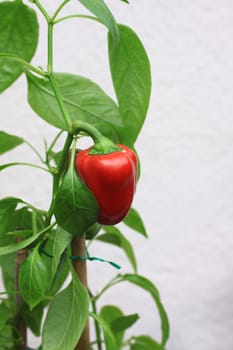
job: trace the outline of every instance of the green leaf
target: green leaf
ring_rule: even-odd
[[[58,294],[54,298],[50,305],[43,329],[42,340],[43,338],[43,350],[73,350],[79,339],[86,324],[88,316],[89,298],[87,290],[81,283],[73,273],[73,278],[68,287]]]
[[[105,123],[110,128],[105,128],[105,137],[112,133],[112,129],[116,130],[123,126],[122,118],[120,114],[118,106],[115,103],[97,84],[86,78],[64,73],[56,73],[55,78],[63,98],[65,106],[70,118],[73,122],[77,120],[87,121],[88,122],[95,125],[101,123]],[[28,87],[28,101],[33,110],[43,119],[54,126],[64,130],[68,129],[65,123],[59,106],[49,81],[48,79],[39,78],[31,73],[27,73]]]
[[[42,303],[39,304],[31,310],[29,308],[26,304],[21,308],[22,315],[25,321],[27,326],[28,326],[35,336],[40,336],[41,324],[43,315],[43,311],[44,307]]]
[[[51,283],[50,287],[49,288],[48,295],[54,296],[60,289],[65,282],[68,276],[69,272],[69,266],[68,257],[66,251],[64,251],[61,256],[60,259],[56,272],[54,276],[52,276]]]
[[[50,254],[52,258],[45,255],[44,258],[49,270],[51,283],[47,292],[48,295],[55,295],[57,291],[61,288],[67,277],[69,272],[68,256],[67,255],[66,250],[70,243],[72,238],[71,234],[59,227],[56,231],[52,242],[52,246],[49,250],[48,243],[45,247],[45,251]]]
[[[12,197],[7,197],[0,200],[0,238],[3,233],[4,233],[11,230],[15,230],[17,228],[17,224],[13,219],[14,213],[15,215],[15,210],[17,206],[21,201],[20,199]]]
[[[44,224],[43,217],[39,214],[26,207],[23,207],[19,209],[10,209],[7,205],[6,210],[2,209],[0,203],[0,246],[6,245],[10,244],[15,243],[15,237],[18,236],[25,238],[31,235],[31,230],[35,233],[44,228]]]
[[[55,275],[56,272],[58,267],[61,256],[65,250],[69,245],[70,244],[72,239],[72,235],[68,232],[59,227],[56,232],[55,235],[53,244],[52,257],[52,264],[51,268],[52,272],[52,275]]]
[[[163,305],[161,302],[159,293],[157,289],[153,283],[148,279],[142,276],[134,274],[126,274],[124,275],[119,275],[119,277],[118,282],[125,281],[129,282],[136,285],[140,287],[149,293],[153,299],[157,307],[160,316],[161,324],[162,335],[161,346],[164,347],[169,337],[169,323],[167,315]]]
[[[24,300],[29,306],[31,310],[37,305],[41,302],[44,297],[48,282],[48,272],[43,260],[40,255],[39,250],[39,246],[37,246],[27,258],[21,266],[19,273],[19,289],[22,296]]]
[[[0,154],[2,154],[8,151],[9,151],[14,148],[23,143],[24,141],[23,139],[17,136],[8,134],[8,133],[1,131],[0,132]]]
[[[11,209],[15,209],[18,203],[22,203],[23,202],[20,198],[14,197],[5,197],[0,200],[0,210]]]
[[[159,344],[154,340],[150,337],[145,335],[140,335],[142,336],[135,337],[133,338],[133,342],[131,345],[130,350],[164,350],[164,348],[162,348],[160,344]]]
[[[105,233],[98,236],[97,239],[103,242],[112,244],[121,248],[122,248],[129,260],[135,272],[137,271],[137,262],[135,256],[134,251],[131,244],[117,228],[112,226],[104,226],[103,228],[105,232]]]
[[[120,40],[117,52],[115,53],[113,39],[109,35],[109,55],[111,72],[112,78],[120,109],[120,111],[124,121],[124,127],[121,131],[121,137],[122,143],[126,144],[132,147],[135,142],[144,122],[148,108],[151,90],[151,81],[150,66],[147,54],[138,36],[128,27],[123,25],[119,25],[120,36]]]
[[[0,349],[3,350],[11,350],[16,348],[16,341],[13,336],[13,329],[12,325],[6,324],[0,331]]]
[[[11,315],[11,310],[8,308],[4,302],[3,301],[0,305],[0,330],[2,330],[2,329],[5,325],[7,321]]]
[[[15,285],[15,253],[14,253],[3,256],[0,256],[0,263],[2,278],[5,289],[9,294],[8,295],[8,299],[14,300],[15,298],[14,294],[11,293],[13,289],[14,291]]]
[[[98,205],[96,200],[92,193],[89,190],[83,183],[77,175],[72,164],[63,179],[62,183],[58,191],[56,196],[54,212],[57,222],[64,230],[81,237],[86,230],[88,228],[96,222],[98,218]]]
[[[111,330],[115,337],[118,347],[120,347],[121,346],[124,335],[124,331],[121,330],[121,331],[114,332],[112,325],[115,320],[120,318],[124,316],[122,311],[121,310],[121,309],[114,305],[106,305],[102,307],[100,311],[100,315],[105,322],[109,325]]]
[[[37,17],[35,11],[25,5],[20,1],[16,1],[10,2],[6,1],[1,3],[0,4],[0,16],[1,20],[0,25],[0,53],[10,54],[15,55],[29,62],[32,58],[36,49],[38,41],[38,26]],[[4,91],[7,88],[17,79],[24,69],[21,63],[18,63],[12,60],[0,58],[0,92]]]
[[[116,341],[118,347],[121,348],[122,343],[124,336],[124,331],[130,327],[138,320],[139,316],[136,314],[132,315],[124,316],[123,312],[119,308],[114,305],[106,305],[101,309],[100,314],[101,318],[108,324],[112,333],[115,337]]]
[[[43,230],[26,239],[14,244],[3,246],[0,247],[0,256],[3,256],[17,251],[18,250],[26,248],[28,246],[35,241],[41,236],[48,231],[49,227],[48,227]],[[29,230],[28,229],[28,234],[33,232]],[[20,232],[22,231],[18,231],[20,236]],[[24,231],[26,230],[21,230]]]
[[[130,314],[132,315],[123,316],[116,319],[112,321],[111,326],[113,332],[120,332],[125,330],[129,328],[136,323],[139,318],[139,315],[137,314]]]
[[[107,6],[103,0],[79,0],[79,2],[98,18],[108,29],[111,34],[114,45],[114,49],[116,50],[119,42],[119,32],[118,27],[113,15],[112,14]]]
[[[105,345],[106,350],[118,350],[116,341],[111,329],[106,321],[100,316],[96,314],[92,313],[90,313],[90,316],[94,318],[101,326],[103,330],[104,335],[104,339]]]
[[[133,208],[131,208],[127,215],[124,219],[123,222],[128,226],[134,230],[140,233],[145,237],[147,238],[148,236],[142,219],[138,212]]]

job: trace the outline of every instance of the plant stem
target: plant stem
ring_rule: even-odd
[[[99,323],[95,320],[94,319],[94,324],[95,328],[96,338],[97,350],[102,350],[102,348],[101,333]],[[96,300],[94,299],[92,295],[91,294],[91,299],[92,309],[95,314],[97,314]]]
[[[80,261],[77,259],[73,259],[72,262],[77,275],[82,284],[87,288],[87,269],[86,260]],[[74,237],[72,241],[72,255],[75,256],[79,256],[83,257],[86,255],[85,234],[80,238],[78,237]],[[88,350],[89,348],[90,343],[89,328],[89,322],[87,322],[82,334],[76,347],[75,350]]]
[[[96,301],[110,288],[119,282],[119,279],[120,275],[118,275],[114,277],[110,282],[105,285],[102,289],[93,299]]]
[[[51,173],[51,171],[45,168],[38,165],[24,162],[12,162],[14,163],[9,163],[0,165],[0,170],[14,166],[28,166],[42,170],[47,171],[45,172]]]
[[[43,164],[44,163],[45,163],[44,159],[42,157],[35,147],[29,142],[30,141],[25,140],[24,141],[31,149],[37,156]]]
[[[61,111],[65,122],[67,131],[70,132],[72,131],[72,124],[69,116],[67,112],[60,90],[53,73],[51,71],[48,76],[50,81],[50,83],[56,98]],[[51,67],[51,62],[50,65]]]
[[[46,147],[46,152],[48,155],[51,150],[52,150],[56,143],[59,138],[63,132],[63,130],[59,131],[59,132],[54,139],[48,149]]]
[[[48,63],[47,68],[48,74],[52,74],[53,70],[53,23],[54,22],[50,21],[48,23]]]
[[[24,320],[21,314],[21,313],[20,309],[23,303],[23,301],[22,297],[19,292],[19,272],[21,264],[23,263],[27,256],[27,249],[17,250],[15,261],[15,287],[16,293],[17,293],[15,298],[18,309],[16,317],[16,322],[15,326],[17,330],[16,334],[15,335],[16,337],[20,336],[21,340],[21,344],[17,345],[14,346],[16,346],[15,350],[25,350],[27,347],[27,328]],[[21,238],[22,237],[18,237],[16,242],[20,242]]]
[[[66,168],[66,164],[68,160],[68,155],[72,141],[73,141],[73,136],[70,134],[68,134],[64,145],[62,155],[59,162],[57,169],[57,173],[53,175],[53,183],[52,196],[52,200],[47,215],[47,222],[46,220],[47,225],[49,225],[53,214],[55,199],[56,192],[57,192],[62,174]]]
[[[45,9],[42,5],[39,0],[35,0],[33,1],[37,7],[43,15],[45,18],[48,23],[51,19],[49,15]]]
[[[57,16],[67,3],[71,1],[72,0],[64,0],[62,4],[61,2],[61,4],[57,9],[54,14],[52,18],[52,20],[54,23]]]
[[[0,59],[1,57],[5,58],[10,59],[17,62],[21,63],[22,65],[25,69],[26,70],[32,71],[39,75],[43,77],[46,77],[46,74],[40,69],[36,67],[35,67],[29,63],[22,59],[18,57],[11,54],[0,54]]]
[[[102,23],[97,17],[85,15],[77,14],[73,14],[75,15],[70,15],[62,17],[54,21],[54,24],[57,24],[69,19],[79,18],[86,19],[94,20],[95,21],[102,24]]]

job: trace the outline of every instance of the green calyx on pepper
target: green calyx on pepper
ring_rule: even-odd
[[[136,188],[138,165],[137,157],[133,150],[126,146],[121,144],[116,145],[111,141],[105,137],[94,127],[86,123],[78,122],[74,125],[76,132],[85,131],[92,137],[95,143],[93,146],[79,152],[75,155],[74,166],[77,174],[94,195],[99,205],[99,214],[98,223],[105,225],[114,225],[120,222],[127,214],[131,206]]]

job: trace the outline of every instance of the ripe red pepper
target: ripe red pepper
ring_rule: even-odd
[[[91,191],[97,200],[99,207],[99,217],[98,222],[105,225],[113,225],[118,223],[125,217],[129,210],[132,202],[136,187],[137,175],[137,158],[135,153],[131,149],[124,145],[118,144],[119,150],[106,154],[89,154],[92,148],[89,148],[78,153],[75,158],[75,169],[77,173],[82,180]]]

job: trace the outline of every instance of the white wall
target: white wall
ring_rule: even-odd
[[[163,1],[159,0],[133,1],[128,7],[122,1],[107,1],[118,21],[130,25],[140,36],[150,56],[153,80],[153,90],[148,118],[137,143],[142,165],[142,175],[135,199],[134,205],[142,214],[150,236],[148,241],[129,231],[125,233],[133,242],[139,261],[139,272],[152,279],[159,289],[171,322],[171,336],[167,350],[220,350],[233,349],[233,308],[232,304],[233,286],[233,266],[232,259],[233,237],[232,233],[233,221],[233,124],[232,120],[233,108],[233,4],[231,0],[183,0]],[[71,72],[88,76],[114,96],[108,71],[105,38],[107,33],[95,23],[73,20],[69,23],[61,25],[57,28],[55,65],[57,70]],[[26,94],[26,81],[22,77],[13,87],[0,96],[1,116],[1,129],[24,137],[42,149],[44,138],[51,139],[55,131],[43,121],[36,118],[25,102]],[[0,197],[8,195],[22,196],[37,205],[46,207],[50,192],[49,177],[38,175],[38,170],[31,170],[18,168],[13,171],[7,170],[1,174]],[[128,312],[140,311],[142,317],[135,329],[139,332],[148,333],[158,338],[160,333],[157,314],[152,311],[153,302],[139,290],[123,286],[106,295],[105,302],[112,303],[118,302]],[[102,281],[114,275],[115,271],[107,265],[89,262],[90,282],[95,292],[101,287]],[[129,271],[129,266],[121,252],[108,246],[96,245],[96,249],[92,249],[92,254],[119,262],[123,265],[123,272]],[[4,161],[16,160],[34,160],[27,147],[23,145],[13,153],[4,156]],[[45,65],[45,30],[43,26],[38,52],[34,60],[35,65]],[[50,10],[59,1],[43,1]],[[69,7],[74,9],[77,5],[75,1]]]

